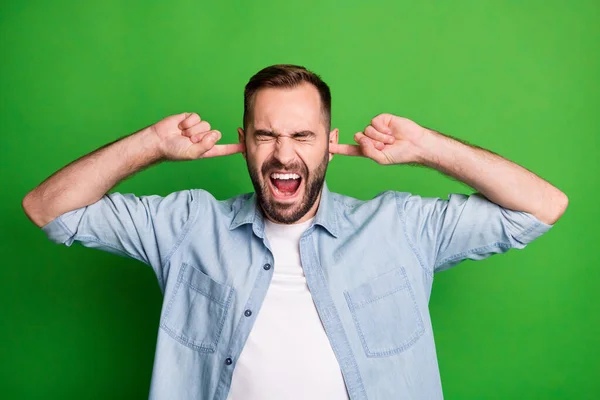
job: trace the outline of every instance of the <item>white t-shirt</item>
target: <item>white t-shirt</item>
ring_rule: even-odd
[[[312,220],[297,224],[289,225],[277,224],[265,219],[265,233],[274,255],[274,268],[272,280],[253,327],[234,370],[228,400],[235,400],[293,400],[297,399],[326,400],[348,399],[347,393],[341,371],[319,317],[308,288],[300,260],[299,241],[302,234],[310,225]]]

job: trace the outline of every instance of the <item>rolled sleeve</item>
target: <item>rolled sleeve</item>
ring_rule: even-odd
[[[515,240],[514,247],[517,248],[523,248],[528,244],[550,230],[553,226],[543,222],[530,213],[506,209],[499,206],[497,206],[502,214],[502,219],[507,227],[507,231],[511,232],[511,237]]]
[[[436,198],[425,198],[408,194],[403,198],[402,209],[410,237],[415,242],[427,269],[436,272],[449,268],[466,259],[481,260],[494,254],[503,253],[512,248],[521,249],[553,227],[544,223],[530,213],[511,210],[494,203],[479,194],[468,195],[451,194],[447,200]]]
[[[78,209],[73,211],[68,212],[56,218],[52,221],[41,228],[47,236],[49,240],[57,244],[65,244],[69,246],[72,244],[74,235],[75,235],[72,229],[70,229],[65,221],[68,221],[70,217],[76,214],[82,214],[84,209]]]
[[[138,197],[132,194],[111,193],[104,196],[96,202],[87,206],[64,213],[41,228],[52,242],[69,246],[76,242],[85,246],[136,259],[153,267],[160,281],[164,274],[162,269],[180,241],[192,219],[196,217],[198,191],[189,190],[172,193],[165,197],[155,195]]]

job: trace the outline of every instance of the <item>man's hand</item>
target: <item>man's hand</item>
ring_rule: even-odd
[[[159,150],[162,157],[169,160],[194,160],[194,159],[228,155],[243,152],[245,148],[243,144],[234,144],[214,145],[221,137],[221,133],[217,130],[211,130],[211,126],[207,121],[203,121],[197,113],[184,113],[167,117],[151,126],[151,131],[157,136]]]
[[[368,157],[381,164],[395,164],[418,163],[435,169],[471,186],[491,201],[505,208],[531,213],[547,224],[554,224],[562,215],[568,206],[568,198],[564,193],[546,181],[519,165],[484,149],[468,145],[435,131],[422,127],[410,120],[389,114],[381,114],[372,119],[371,124],[362,132],[355,134],[354,139],[360,145],[344,145],[330,143],[330,153]]]
[[[190,160],[206,157],[222,156],[242,152],[244,148],[243,144],[214,145],[221,137],[220,132],[212,130],[209,124],[194,113],[185,113],[167,117],[157,123],[100,148],[67,165],[55,173],[26,195],[22,203],[24,211],[35,224],[41,227],[63,213],[94,203],[119,182],[145,168],[164,160]]]
[[[414,122],[408,119],[389,114],[380,114],[371,120],[371,124],[366,127],[363,131],[355,134],[354,139],[359,145],[330,144],[330,152],[334,154],[338,154],[367,157],[383,165],[415,163],[419,161],[419,144],[427,130]]]

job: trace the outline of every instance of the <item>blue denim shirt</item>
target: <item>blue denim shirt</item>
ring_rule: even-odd
[[[477,260],[515,248],[522,248],[551,227],[527,213],[505,209],[478,195],[451,194],[448,199],[424,198],[407,193],[388,191],[366,202],[330,192],[325,185],[315,219],[300,239],[300,255],[308,286],[340,367],[351,399],[442,399],[442,390],[428,305],[434,273],[452,266],[465,259]],[[236,363],[260,309],[276,265],[263,229],[264,220],[254,194],[245,194],[221,202],[204,190],[186,190],[163,197],[112,193],[93,204],[64,214],[42,228],[53,242],[70,245],[74,242],[137,259],[153,267],[164,295],[150,394],[151,399],[226,399]]]

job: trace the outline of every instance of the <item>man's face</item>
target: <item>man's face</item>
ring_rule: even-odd
[[[291,89],[279,88],[269,88],[258,90],[254,100],[253,115],[246,132],[239,130],[240,139],[246,146],[246,157],[249,173],[256,192],[259,204],[269,219],[279,223],[290,223],[301,222],[310,218],[315,214],[324,180],[327,166],[331,158],[328,144],[331,140],[337,142],[337,129],[331,132],[327,132],[321,106],[320,96],[316,88],[308,83]]]

